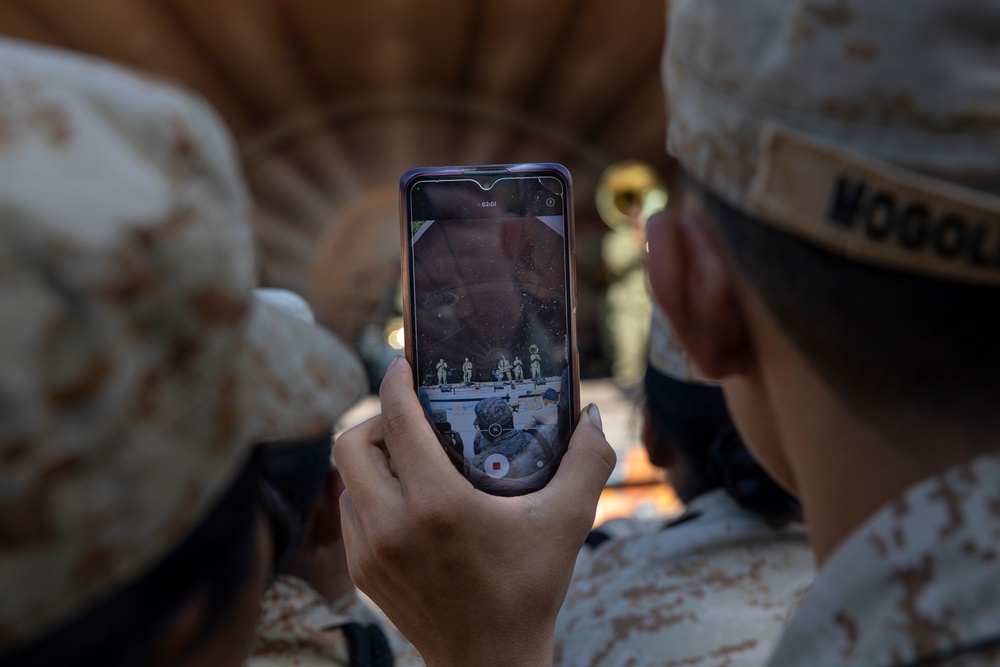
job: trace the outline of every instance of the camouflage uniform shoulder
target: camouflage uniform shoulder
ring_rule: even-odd
[[[346,632],[348,626],[382,634],[395,667],[418,667],[424,664],[418,652],[368,599],[353,591],[333,603],[329,603],[305,581],[288,575],[278,578],[265,595],[262,606],[262,613],[251,657],[247,664],[251,667],[277,667],[294,665],[300,667],[339,665],[353,665],[350,643]]]
[[[689,665],[710,664],[723,658],[730,667],[761,664],[792,610],[813,579],[814,567],[804,528],[799,523],[780,529],[771,529],[763,519],[740,508],[723,490],[703,495],[688,505],[689,519],[669,527],[606,541],[575,577],[557,621],[554,659],[557,666],[630,665],[637,667],[668,664]]]
[[[1000,582],[996,566],[1000,545],[1000,453],[993,453],[955,467],[915,485],[880,510],[850,536],[831,554],[816,582],[793,617],[769,664],[784,667],[828,665],[933,665],[943,667],[974,667],[999,664],[1000,654]]]
[[[264,596],[261,618],[249,665],[253,667],[284,665],[350,665],[350,655],[348,641],[341,628],[347,623],[360,620],[370,622],[355,595],[340,601],[336,607],[330,605],[304,581],[290,576],[283,576],[276,580]]]

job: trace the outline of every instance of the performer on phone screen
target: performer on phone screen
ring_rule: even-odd
[[[498,364],[498,380],[502,381],[505,377],[507,381],[512,381],[511,371],[513,367],[509,360],[504,356],[502,356]]]

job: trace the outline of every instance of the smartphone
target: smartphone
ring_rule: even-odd
[[[553,477],[567,446],[579,412],[579,381],[575,324],[576,296],[574,235],[571,178],[567,168],[557,164],[522,164],[413,169],[402,176],[400,187],[405,352],[413,370],[414,383],[430,423],[455,465],[476,488],[498,495],[520,495],[540,489]]]

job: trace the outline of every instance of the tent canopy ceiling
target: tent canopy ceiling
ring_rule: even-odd
[[[664,26],[664,0],[369,0],[362,2],[319,0],[8,0],[0,4],[0,34],[88,52],[150,70],[199,91],[217,107],[237,137],[258,203],[257,224],[264,281],[302,291],[348,337],[386,307],[387,294],[398,279],[398,237],[392,193],[401,172],[418,165],[558,161],[574,172],[580,239],[603,234],[592,200],[598,177],[607,165],[625,158],[644,159],[669,177],[672,169],[665,153],[665,114],[659,73]],[[326,255],[335,254],[339,243],[370,248],[371,261],[345,261],[343,271]]]

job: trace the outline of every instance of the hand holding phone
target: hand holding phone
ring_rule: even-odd
[[[571,435],[579,405],[575,329],[575,279],[571,179],[564,166],[552,164],[475,167],[421,168],[406,173],[401,180],[401,224],[406,352],[414,372],[414,387],[421,395],[427,416],[447,450],[464,449],[455,457],[456,467],[479,489],[499,495],[516,495],[538,490],[554,475]]]
[[[585,410],[559,470],[549,484],[534,494],[513,498],[500,498],[478,492],[455,473],[412,388],[412,376],[407,364],[399,360],[391,366],[381,386],[383,413],[342,434],[334,447],[334,458],[348,489],[340,501],[351,577],[416,647],[428,665],[447,667],[480,664],[529,666],[551,664],[553,629],[578,553],[592,525],[597,502],[616,459],[602,432],[596,406]]]

